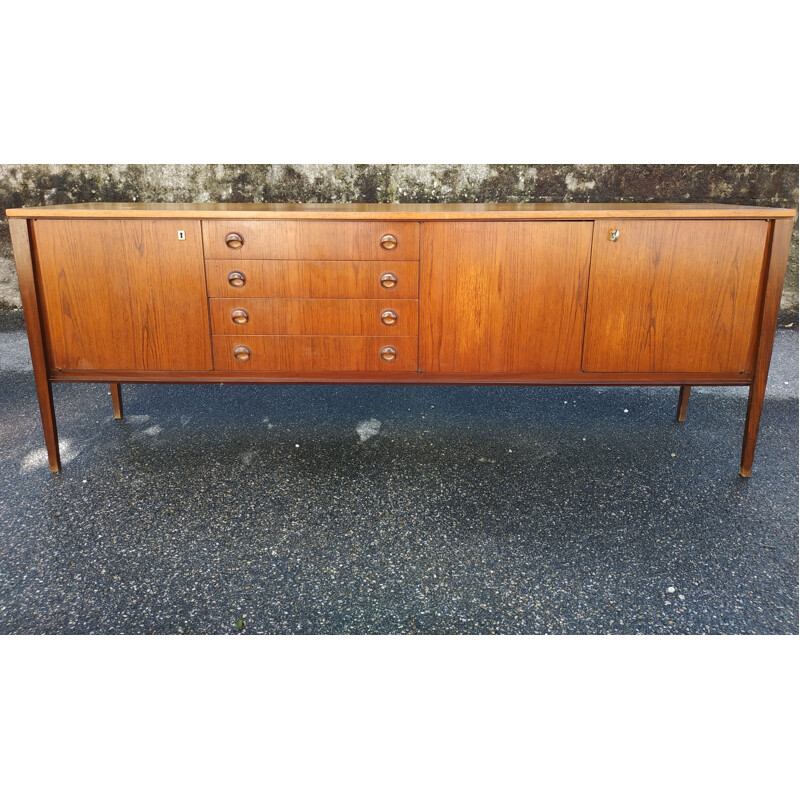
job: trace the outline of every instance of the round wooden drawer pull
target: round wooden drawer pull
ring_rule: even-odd
[[[392,234],[385,234],[380,240],[380,244],[382,248],[388,251],[394,250],[397,246],[398,242],[397,237]]]
[[[388,289],[393,289],[397,285],[398,279],[394,273],[388,272],[381,275],[380,279],[380,283],[383,288]]]
[[[243,237],[238,233],[233,233],[233,232],[226,235],[225,240],[226,245],[232,249],[239,249],[244,245]]]
[[[246,283],[246,276],[241,272],[237,271],[233,271],[228,274],[227,279],[229,285],[235,288],[239,288],[243,287]]]
[[[246,324],[249,320],[249,313],[244,309],[238,308],[231,311],[231,318],[234,323],[238,325],[242,325]]]
[[[397,356],[397,351],[394,347],[388,346],[381,349],[380,355],[383,360],[387,362],[392,362],[396,360]]]
[[[390,310],[386,310],[381,313],[381,322],[388,326],[392,326],[396,324],[398,320],[398,315],[396,311]]]
[[[243,362],[249,360],[251,356],[251,352],[249,348],[245,346],[238,346],[233,349],[233,354],[235,359]]]

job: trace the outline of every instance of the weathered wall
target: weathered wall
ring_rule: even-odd
[[[798,165],[183,165],[0,165],[0,208],[98,201],[194,202],[224,201],[239,202],[644,202],[717,202],[771,206],[798,206]],[[3,212],[0,223],[0,305],[18,307],[20,302],[6,218]],[[798,233],[796,224],[782,303],[782,317],[796,315],[798,308]]]

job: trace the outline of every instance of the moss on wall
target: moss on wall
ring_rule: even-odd
[[[13,207],[99,201],[186,202],[646,202],[717,202],[771,206],[798,206],[798,165],[372,165],[0,165],[0,211]],[[17,307],[20,301],[5,214],[0,222],[0,305]],[[796,224],[782,304],[783,317],[798,313],[798,237]]]

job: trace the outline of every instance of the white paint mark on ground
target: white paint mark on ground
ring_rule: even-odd
[[[252,464],[257,451],[251,450],[244,452],[241,456],[241,460],[243,464],[248,466]]]
[[[187,425],[191,418],[191,416],[182,415],[181,418],[181,425],[183,426]]]
[[[149,436],[154,437],[158,435],[163,429],[160,425],[154,425],[149,427],[142,432]]]
[[[378,434],[381,426],[381,422],[374,418],[360,422],[356,428],[356,431],[359,436],[359,439],[361,443]]]
[[[149,415],[127,415],[123,418],[127,421],[132,424],[137,425],[143,424],[149,420]]]
[[[49,469],[49,465],[46,448],[42,447],[30,451],[24,458],[21,465],[21,472],[26,473],[40,468]],[[62,467],[70,462],[77,456],[79,451],[73,447],[71,440],[61,440],[60,445],[60,458]]]

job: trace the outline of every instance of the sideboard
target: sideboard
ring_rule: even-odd
[[[684,421],[691,385],[749,385],[740,474],[750,476],[796,210],[711,204],[307,204],[299,205],[92,203],[7,210],[10,226],[50,469],[61,469],[51,383],[65,381],[109,383],[116,418],[122,417],[121,383],[293,383],[671,385],[680,387],[677,418]]]

